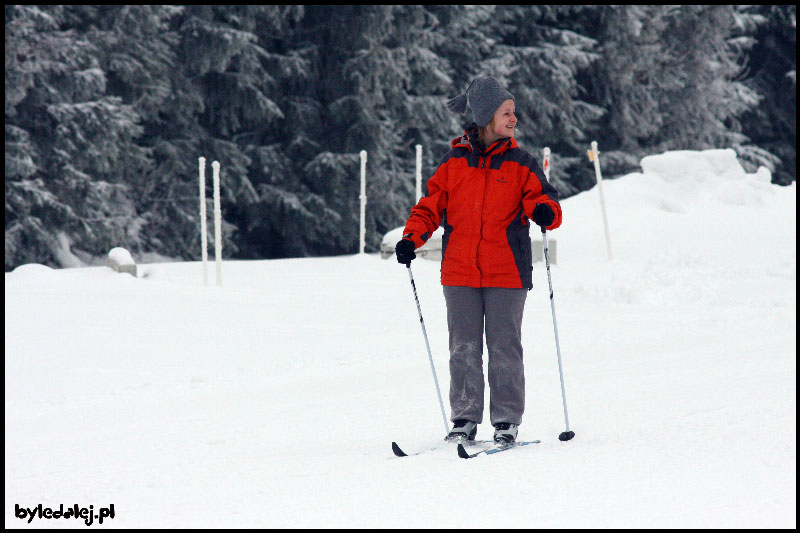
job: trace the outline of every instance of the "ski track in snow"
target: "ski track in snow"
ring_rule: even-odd
[[[99,267],[56,270],[29,264],[5,275],[5,527],[84,527],[82,520],[35,520],[29,525],[14,517],[15,507],[115,506],[115,518],[95,527],[350,527],[354,528],[503,527],[701,527],[796,527],[796,187],[774,187],[760,174],[744,174],[727,151],[670,152],[643,161],[643,173],[603,182],[614,256],[607,260],[597,188],[563,201],[565,225],[548,236],[558,242],[556,263],[551,265],[571,428],[577,436],[565,444],[558,440],[564,421],[546,273],[538,262],[524,317],[527,405],[519,439],[542,439],[542,443],[464,462],[452,446],[413,457],[396,458],[389,447],[393,440],[409,453],[438,443],[444,430],[411,288],[404,267],[375,255],[263,261],[224,261],[225,287],[203,286],[200,262],[140,265],[140,279]],[[444,400],[449,385],[446,317],[437,261],[416,260],[412,266]],[[490,425],[479,425],[478,439],[492,438]]]

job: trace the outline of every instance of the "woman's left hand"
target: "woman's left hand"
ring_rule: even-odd
[[[532,214],[532,220],[538,225],[543,228],[549,226],[553,223],[555,217],[555,213],[553,211],[548,205],[544,204],[537,204]]]

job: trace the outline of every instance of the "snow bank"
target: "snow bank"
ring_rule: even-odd
[[[715,150],[695,151],[673,151],[645,157],[641,161],[641,166],[645,174],[655,174],[672,183],[691,181],[707,181],[719,178],[729,180],[745,179],[748,175],[738,161],[736,153],[733,149],[719,149]]]
[[[58,272],[47,266],[35,263],[20,265],[11,272],[5,274],[5,279],[6,283],[11,283],[15,285],[36,285],[37,283],[44,282],[55,279],[62,279]]]
[[[684,188],[686,194],[680,195],[687,201],[715,199],[727,204],[744,206],[750,203],[763,204],[762,194],[771,192],[774,188],[771,184],[771,173],[767,168],[762,166],[754,173],[747,173],[738,161],[736,153],[732,148],[700,151],[673,151],[658,155],[647,156],[640,161],[644,175],[656,176],[672,185],[677,185]],[[675,189],[672,194],[680,193],[680,189]],[[667,208],[674,210],[674,206]]]

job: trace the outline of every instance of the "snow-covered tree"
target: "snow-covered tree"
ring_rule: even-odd
[[[475,76],[494,75],[517,97],[520,145],[538,156],[545,145],[553,149],[553,182],[565,197],[594,185],[594,174],[584,154],[590,140],[600,140],[606,176],[634,169],[643,154],[670,149],[735,146],[747,164],[766,164],[781,184],[795,180],[795,6],[335,5],[186,5],[30,6],[6,5],[6,186],[6,269],[32,261],[58,266],[103,256],[114,245],[186,259],[200,257],[196,158],[203,156],[222,163],[223,238],[226,257],[257,258],[353,253],[358,247],[359,150],[368,150],[367,250],[375,250],[383,233],[403,222],[414,199],[414,145],[424,145],[423,176],[427,178],[469,120],[446,111],[445,101],[463,92]]]
[[[606,111],[600,132],[604,144],[636,157],[648,152],[672,149],[701,148],[737,146],[747,142],[739,121],[744,113],[758,105],[761,96],[741,81],[746,51],[752,43],[736,34],[736,9],[732,6],[709,6],[618,5],[600,7],[596,22],[587,31],[601,43],[599,50],[601,59],[595,63],[587,88],[592,96]]]
[[[741,119],[743,133],[749,137],[751,144],[739,148],[740,155],[754,167],[757,163],[772,169],[773,181],[784,185],[796,180],[796,5],[754,5],[736,7],[736,40],[752,40],[752,45],[747,56],[747,76],[744,82],[763,98],[759,105],[745,113]]]
[[[135,231],[137,221],[124,178],[125,163],[129,160],[146,158],[147,154],[132,141],[142,132],[140,115],[120,98],[106,94],[108,79],[100,64],[101,53],[96,44],[70,26],[84,14],[67,6],[6,6],[6,269],[28,260],[66,266],[74,253],[98,254],[114,245],[129,245],[131,228]]]
[[[489,58],[480,64],[481,73],[495,75],[515,96],[519,120],[518,142],[538,158],[546,145],[552,149],[553,170],[551,176],[553,183],[565,197],[587,188],[589,174],[581,171],[586,146],[590,140],[587,134],[605,110],[586,99],[580,88],[581,77],[598,58],[595,40],[571,29],[576,19],[590,16],[592,7],[580,6],[506,6],[498,7],[489,25],[489,33],[497,42]]]

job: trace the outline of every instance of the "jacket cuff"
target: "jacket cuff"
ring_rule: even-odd
[[[424,245],[427,241],[431,234],[427,232],[421,235],[418,234],[412,231],[405,230],[403,234],[403,239],[411,240],[414,244],[416,249]]]

